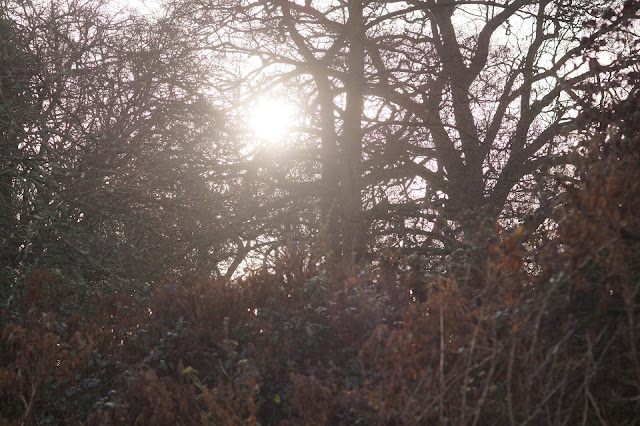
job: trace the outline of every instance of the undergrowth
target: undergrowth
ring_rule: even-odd
[[[155,284],[150,293],[117,291],[97,293],[94,302],[70,311],[66,308],[73,295],[62,293],[55,272],[42,268],[31,273],[23,300],[16,309],[2,312],[0,348],[0,421],[4,423],[179,424],[633,424],[640,422],[640,313],[640,155],[632,139],[610,137],[607,141],[595,139],[578,169],[579,185],[567,186],[551,218],[555,225],[544,229],[494,230],[497,242],[486,245],[483,257],[455,253],[446,258],[398,257],[389,251],[356,271],[335,267],[331,273],[319,273],[302,252],[291,251],[273,271],[231,283],[189,276]]]

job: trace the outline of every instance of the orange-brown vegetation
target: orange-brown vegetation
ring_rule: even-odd
[[[191,277],[154,284],[151,292],[108,291],[70,314],[61,312],[73,295],[59,292],[55,274],[44,269],[32,273],[20,309],[2,313],[0,352],[0,423],[174,424],[638,424],[640,417],[640,156],[636,139],[611,133],[593,141],[576,157],[578,185],[567,185],[545,229],[516,228],[508,233],[497,228],[491,247],[474,247],[474,255],[458,251],[445,259],[399,258],[388,252],[357,272],[321,273],[308,265],[306,255],[292,251],[276,269],[232,284]]]

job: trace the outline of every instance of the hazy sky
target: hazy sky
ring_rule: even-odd
[[[159,8],[162,0],[120,0],[117,2],[124,6],[128,6],[134,8],[138,10],[142,13],[151,13]]]

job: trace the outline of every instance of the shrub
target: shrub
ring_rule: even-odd
[[[83,422],[94,424],[307,424],[492,424],[590,423],[633,424],[640,421],[640,361],[637,344],[640,339],[640,198],[629,194],[640,194],[640,150],[635,149],[638,140],[621,130],[611,130],[584,147],[575,185],[567,185],[552,218],[557,225],[553,230],[521,228],[497,231],[483,256],[460,253],[436,261],[385,253],[356,272],[335,267],[332,273],[320,273],[299,258],[305,254],[289,253],[275,270],[232,283],[189,277],[156,284],[149,296],[139,291],[102,292],[93,304],[63,311],[74,294],[59,293],[56,274],[45,269],[33,271],[20,308],[3,313],[0,346],[0,403],[3,407],[1,421],[38,423]],[[544,231],[547,239],[536,239]]]

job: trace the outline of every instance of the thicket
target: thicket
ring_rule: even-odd
[[[154,17],[113,11],[109,0],[56,1],[0,0],[0,424],[528,424],[640,424],[639,292],[640,276],[640,197],[638,1],[515,1],[505,8],[498,2],[412,3],[390,13],[386,3],[350,0],[325,11],[326,2],[167,1]],[[294,92],[302,126],[287,146],[260,147],[237,115],[278,81]],[[472,7],[480,6],[471,26],[458,22]],[[254,69],[237,75],[237,59]],[[531,23],[529,37],[511,29]],[[375,103],[381,114],[368,116]]]
[[[29,273],[24,298],[2,312],[0,350],[0,421],[4,423],[177,424],[637,424],[640,420],[640,291],[640,152],[633,124],[638,104],[631,101],[604,119],[599,134],[574,150],[575,184],[563,183],[563,190],[543,228],[523,226],[509,232],[495,227],[484,245],[460,250],[440,259],[383,253],[357,271],[337,266],[320,272],[304,252],[293,249],[271,270],[234,283],[187,275],[157,284],[150,293],[115,290],[102,292],[91,303],[69,311],[74,296],[59,291],[59,276],[44,266]]]

